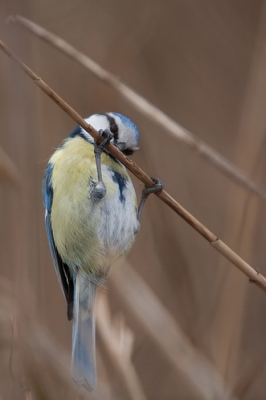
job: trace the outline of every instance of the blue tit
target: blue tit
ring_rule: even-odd
[[[139,228],[139,217],[135,191],[125,167],[118,161],[102,146],[98,153],[99,147],[85,130],[77,126],[50,158],[43,182],[43,192],[45,212],[46,228],[54,265],[68,305],[68,320],[73,318],[72,333],[72,375],[77,384],[92,391],[96,386],[95,355],[95,319],[94,306],[97,286],[102,285],[111,268],[121,262],[132,246],[135,235]],[[111,141],[115,145],[126,155],[130,155],[138,149],[139,135],[137,127],[127,118],[118,113],[94,114],[85,121],[102,133],[111,133],[105,142],[105,146]]]

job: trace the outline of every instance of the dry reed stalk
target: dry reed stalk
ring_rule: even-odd
[[[110,396],[111,388],[102,378],[98,386],[97,391],[90,393],[84,392],[77,387],[72,380],[70,374],[70,358],[69,353],[65,352],[63,348],[54,341],[43,326],[33,321],[34,317],[28,309],[25,314],[24,303],[15,300],[15,296],[13,283],[0,276],[0,333],[1,355],[1,382],[10,385],[10,399],[32,399],[54,400],[61,398],[67,400],[86,398],[92,400],[112,400],[113,396]],[[1,394],[3,388],[0,388]],[[4,353],[8,354],[7,358]]]
[[[196,151],[197,155],[201,156],[220,171],[234,181],[238,185],[255,194],[266,201],[266,194],[265,190],[258,188],[256,184],[237,167],[222,155],[194,134],[190,132],[168,116],[159,109],[122,82],[119,78],[103,68],[94,61],[84,54],[78,51],[63,39],[53,34],[41,26],[24,17],[18,15],[8,17],[8,22],[19,22],[25,28],[61,51],[69,57],[85,67],[98,78],[112,87],[117,91],[134,107],[143,114],[161,127],[175,138]]]
[[[266,292],[266,278],[247,263],[237,254],[224,243],[213,233],[202,224],[164,190],[157,196],[182,218],[203,237],[221,254],[228,260],[245,274],[248,278],[265,292]],[[90,125],[85,122],[83,118],[54,91],[39,77],[16,56],[1,40],[0,43],[0,49],[14,61],[34,82],[38,86],[74,120],[96,140],[99,138],[99,132]],[[148,187],[152,187],[154,184],[151,178],[143,171],[130,159],[123,155],[123,154],[118,148],[111,144],[109,144],[106,149]]]
[[[264,1],[262,8],[249,80],[239,128],[236,157],[236,163],[249,172],[250,176],[257,177],[256,182],[262,182],[265,176],[265,164],[262,164],[265,152],[265,139],[266,117],[265,113],[266,89],[265,75],[266,59],[265,43],[266,39],[265,21],[266,17],[266,5]],[[217,341],[217,352],[215,356],[217,366],[222,375],[227,378],[233,388],[236,384],[239,376],[239,365],[241,358],[241,348],[244,320],[246,309],[246,299],[248,288],[248,281],[239,281],[235,271],[229,270],[227,275],[222,294],[219,300],[214,321],[214,335]],[[230,197],[225,236],[234,247],[247,259],[252,258],[252,250],[254,246],[256,225],[258,220],[259,203],[257,199],[239,191],[232,187],[229,195]],[[238,291],[234,290],[238,281]],[[225,263],[220,261],[223,268]]]
[[[220,400],[229,399],[233,400],[236,399],[230,391],[221,377],[215,368],[207,358],[193,346],[189,340],[179,327],[177,323],[166,308],[162,304],[157,297],[137,273],[130,267],[129,263],[124,263],[123,268],[115,271],[110,275],[110,279],[115,291],[122,299],[122,301],[138,321],[144,329],[157,344],[164,355],[174,368],[177,374],[181,376],[197,399],[213,399]]]
[[[61,398],[87,398],[91,400],[109,399],[111,388],[105,384],[107,383],[101,380],[96,391],[89,393],[85,390],[78,388],[74,383],[70,375],[70,360],[69,353],[67,353],[46,333],[44,328],[37,324],[31,324],[29,331],[25,331],[24,344],[25,348],[24,351],[29,352],[31,356],[28,362],[29,362],[28,370],[34,385],[34,381],[38,380],[37,390],[47,392],[47,399],[51,399],[51,394],[54,393],[54,399],[58,398],[58,394],[63,389],[65,392],[65,396]],[[51,388],[51,393],[49,391],[49,385]],[[36,370],[34,372],[34,364]]]
[[[122,383],[127,390],[128,396],[131,400],[147,400],[134,366],[131,360],[131,356],[133,345],[133,334],[125,324],[125,322],[117,317],[112,320],[106,297],[103,293],[99,293],[97,297],[97,330],[100,336],[102,342],[108,354],[113,367],[122,379]]]
[[[14,163],[2,148],[0,145],[0,179],[9,181],[10,182],[16,186],[19,186],[20,176],[18,169]]]

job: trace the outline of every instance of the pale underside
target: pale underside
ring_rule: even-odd
[[[91,192],[97,180],[97,172],[95,162],[93,145],[79,137],[65,141],[63,149],[58,149],[51,159],[50,163],[55,164],[52,179],[54,193],[51,215],[51,222],[55,244],[62,259],[69,267],[73,271],[81,267],[85,274],[103,277],[107,274],[110,268],[120,262],[130,249],[139,226],[136,215],[137,210],[136,195],[131,181],[124,167],[103,152],[102,157],[102,168],[103,180],[107,190],[105,197],[98,201],[92,200]]]

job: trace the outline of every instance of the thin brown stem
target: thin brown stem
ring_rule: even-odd
[[[252,180],[235,165],[225,157],[194,134],[190,132],[175,121],[128,86],[123,83],[117,76],[104,69],[94,61],[84,54],[80,52],[63,39],[50,32],[41,26],[24,17],[18,15],[8,17],[8,22],[17,22],[25,28],[58,49],[66,55],[86,68],[98,78],[115,89],[134,107],[143,114],[161,127],[175,138],[186,145],[195,150],[197,154],[207,160],[213,166],[235,182],[238,185],[255,194],[266,201],[266,192],[255,184]]]
[[[164,190],[160,194],[156,195],[191,226],[210,243],[211,243],[214,248],[239,269],[253,282],[263,290],[266,291],[266,278],[259,273],[247,263],[225,244],[215,235],[193,216],[174,199]],[[38,86],[73,119],[96,140],[99,136],[99,132],[89,124],[87,124],[79,114],[69,105],[38,76],[17,57],[4,43],[0,41],[0,47],[11,59],[17,63],[20,67],[34,82]],[[118,148],[111,144],[109,144],[106,149],[148,187],[152,187],[154,184],[152,179],[140,168],[131,160],[123,155],[123,154]],[[99,141],[100,143],[103,139],[102,137]]]

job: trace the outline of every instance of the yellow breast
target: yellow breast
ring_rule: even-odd
[[[107,261],[105,250],[104,250],[97,234],[97,229],[101,222],[102,215],[101,208],[91,200],[88,187],[91,180],[97,182],[97,172],[94,151],[94,146],[80,137],[76,137],[67,139],[62,147],[57,150],[51,158],[50,163],[54,165],[52,177],[52,184],[54,192],[51,215],[51,223],[56,246],[64,262],[68,264],[71,270],[78,266],[84,269],[87,273],[101,274],[100,268],[104,270],[109,268],[108,262],[112,263],[122,255],[117,249],[108,249],[112,260]],[[125,178],[129,179],[128,175],[124,167],[103,152],[102,157],[102,165],[118,173]],[[106,186],[107,191],[104,200],[104,204],[111,203],[114,196],[118,196],[118,188],[109,176],[103,174],[103,180]]]

